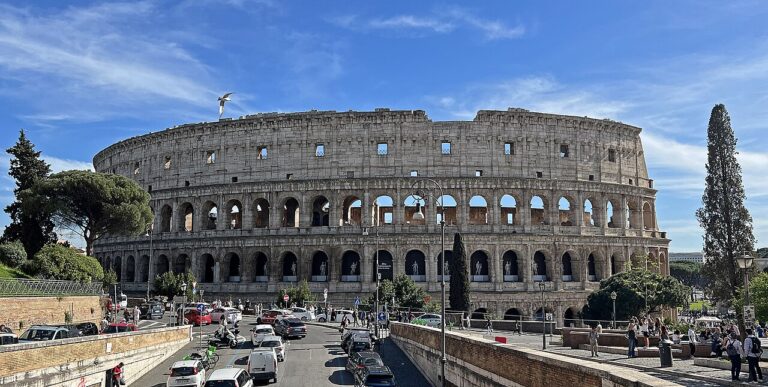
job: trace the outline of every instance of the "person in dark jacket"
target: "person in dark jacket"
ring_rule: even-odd
[[[626,337],[628,341],[628,357],[631,358],[636,357],[635,350],[637,342],[636,334],[635,329],[634,323],[630,323],[627,330]]]

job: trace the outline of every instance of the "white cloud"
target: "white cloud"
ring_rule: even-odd
[[[91,162],[75,160],[67,159],[63,159],[51,156],[42,155],[41,158],[50,164],[52,172],[55,173],[60,172],[66,170],[88,170],[92,171],[94,170],[93,166]]]
[[[368,26],[372,28],[385,29],[424,29],[431,30],[438,33],[444,33],[452,31],[455,27],[452,23],[440,21],[432,18],[423,18],[410,15],[400,15],[384,19],[373,19],[368,22]]]

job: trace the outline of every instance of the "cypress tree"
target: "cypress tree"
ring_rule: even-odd
[[[469,282],[468,278],[467,261],[466,251],[460,233],[456,233],[454,237],[452,256],[449,266],[450,280],[450,288],[449,301],[450,309],[457,311],[468,311],[470,306]]]
[[[710,280],[708,288],[714,300],[729,302],[737,297],[743,284],[743,278],[735,258],[753,250],[755,240],[753,234],[751,217],[744,204],[745,198],[740,166],[736,158],[736,139],[730,123],[730,119],[724,105],[718,103],[712,110],[708,127],[708,154],[706,184],[702,200],[703,206],[695,212],[701,226],[705,232],[703,238],[703,249],[707,260],[702,270],[705,277]]]
[[[15,179],[16,185],[14,192],[17,200],[5,208],[5,212],[9,214],[11,222],[5,229],[2,237],[2,241],[21,241],[29,258],[33,257],[45,244],[56,242],[57,237],[53,230],[54,224],[51,219],[51,215],[39,208],[34,211],[28,211],[23,208],[23,197],[22,192],[29,189],[40,179],[46,178],[51,172],[50,165],[40,158],[41,152],[35,150],[34,145],[27,139],[23,130],[21,130],[17,143],[5,151],[13,157],[10,162],[9,175]]]

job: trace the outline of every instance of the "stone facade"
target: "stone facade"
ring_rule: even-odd
[[[279,290],[305,278],[322,301],[322,290],[327,287],[331,303],[344,304],[375,289],[376,250],[383,279],[407,273],[436,297],[442,272],[437,262],[440,253],[441,217],[444,212],[446,249],[451,250],[454,233],[461,232],[470,260],[472,301],[476,308],[498,315],[532,316],[541,303],[537,281],[544,280],[546,303],[562,324],[564,318],[575,318],[600,280],[636,264],[668,275],[668,240],[656,223],[655,190],[646,170],[639,128],[613,121],[531,112],[520,109],[479,112],[473,121],[433,122],[421,111],[394,111],[379,109],[373,112],[320,112],[259,114],[209,123],[184,125],[118,142],[94,156],[95,170],[128,176],[150,192],[154,216],[151,265],[149,236],[100,238],[95,247],[97,257],[118,270],[124,288],[131,292],[146,289],[146,279],[167,270],[193,270],[206,294],[272,302]],[[434,179],[446,195],[442,202],[436,185],[423,179]]]

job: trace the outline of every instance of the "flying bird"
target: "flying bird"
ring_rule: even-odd
[[[224,107],[225,103],[231,100],[230,97],[233,93],[229,92],[218,98],[219,104],[219,118],[223,117],[222,116],[224,111]]]

